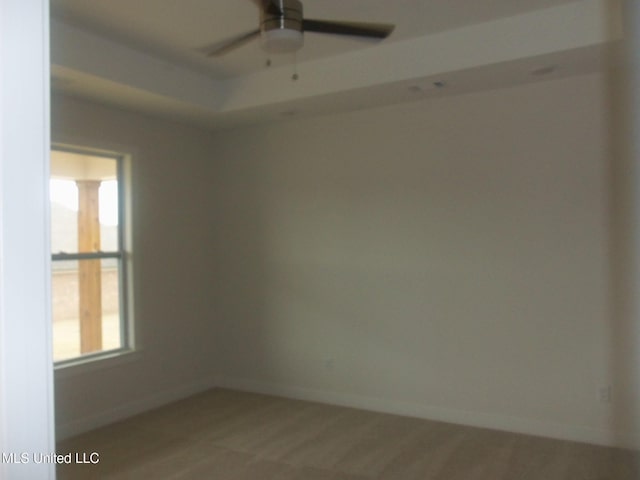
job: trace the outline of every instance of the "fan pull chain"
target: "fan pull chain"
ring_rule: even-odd
[[[294,72],[291,78],[292,80],[293,81],[297,81],[299,78],[298,71],[297,56],[297,52],[293,52],[293,62]]]

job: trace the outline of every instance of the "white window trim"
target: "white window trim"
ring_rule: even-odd
[[[55,378],[63,378],[135,361],[140,358],[140,352],[136,345],[135,325],[133,313],[133,275],[131,245],[131,237],[130,178],[130,167],[131,155],[95,148],[56,142],[51,145],[51,149],[61,151],[116,159],[118,163],[118,171],[119,193],[118,197],[119,215],[119,223],[118,238],[120,257],[120,292],[122,304],[120,308],[121,320],[121,348],[96,352],[54,362]]]
[[[143,354],[141,348],[134,349],[122,349],[103,352],[94,356],[77,357],[74,359],[55,365],[55,379],[67,378],[84,375],[84,374],[116,367],[136,362],[140,360]]]

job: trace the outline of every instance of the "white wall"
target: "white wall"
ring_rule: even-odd
[[[215,160],[209,134],[201,130],[64,97],[54,97],[52,105],[52,141],[103,149],[131,155],[131,177],[133,229],[133,277],[135,318],[139,353],[127,362],[96,370],[70,369],[56,372],[56,410],[59,438],[121,418],[212,386],[215,382],[215,365],[210,359],[214,341],[209,279],[214,267],[208,241],[210,228],[207,205],[210,192],[210,166]]]
[[[112,420],[214,384],[219,373],[224,385],[503,429],[602,443],[630,443],[638,432],[624,431],[626,413],[598,400],[599,389],[612,384],[610,264],[610,172],[606,81],[593,75],[476,94],[209,134],[194,129],[65,98],[53,102],[53,139],[132,153],[134,186],[136,311],[143,348],[139,361],[109,369],[56,378],[59,432],[63,435]]]
[[[225,221],[214,234],[217,248],[228,252],[218,269],[226,280],[216,283],[221,338],[225,339],[218,362],[225,367],[226,385],[518,431],[604,443],[611,441],[612,406],[599,401],[598,390],[609,385],[610,331],[607,94],[603,77],[593,75],[508,89],[218,133],[212,213]]]
[[[640,32],[638,28],[640,16],[640,4],[635,0],[628,0],[623,3],[626,38],[617,54],[623,59],[612,72],[611,85],[613,112],[611,127],[613,134],[615,153],[611,170],[614,187],[612,194],[612,246],[613,310],[615,326],[611,339],[612,348],[613,384],[618,393],[615,398],[614,423],[617,431],[631,430],[640,431],[640,300],[637,292],[640,285],[640,141],[640,96],[638,88],[640,81],[640,63],[637,52],[640,41]]]

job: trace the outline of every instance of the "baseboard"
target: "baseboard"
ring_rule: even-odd
[[[556,439],[573,441],[605,446],[613,446],[636,449],[640,448],[640,436],[632,433],[618,433],[590,428],[509,416],[459,410],[406,402],[328,391],[282,385],[248,379],[223,377],[219,379],[219,386],[225,388],[330,404],[361,409],[463,425],[512,432]]]
[[[191,396],[219,386],[219,377],[211,377],[187,384],[181,385],[175,388],[158,392],[115,407],[106,411],[99,412],[93,415],[62,424],[56,426],[56,440],[62,440],[136,415]]]

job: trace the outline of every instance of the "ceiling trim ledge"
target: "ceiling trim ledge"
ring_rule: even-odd
[[[219,112],[228,112],[334,93],[415,79],[428,78],[447,73],[578,49],[605,44],[620,37],[620,29],[611,21],[606,0],[587,0],[556,7],[404,41],[385,44],[299,65],[298,69],[300,80],[291,83],[291,67],[265,70],[254,74],[226,81],[227,96]]]
[[[340,55],[302,63],[298,66],[299,80],[291,81],[293,68],[289,66],[265,69],[256,73],[226,80],[218,80],[126,46],[71,25],[52,19],[52,71],[64,77],[94,85],[94,91],[87,90],[85,96],[99,97],[99,85],[110,92],[110,103],[125,105],[138,103],[138,108],[155,113],[170,114],[212,124],[219,123],[226,116],[234,124],[236,119],[251,117],[251,112],[257,113],[278,110],[284,105],[291,106],[298,102],[311,102],[357,91],[380,91],[381,87],[397,85],[422,79],[432,79],[453,72],[469,71],[488,66],[552,56],[556,54],[604,46],[622,37],[620,12],[616,9],[617,3],[606,0],[581,0],[568,4],[402,41],[391,41]]]

